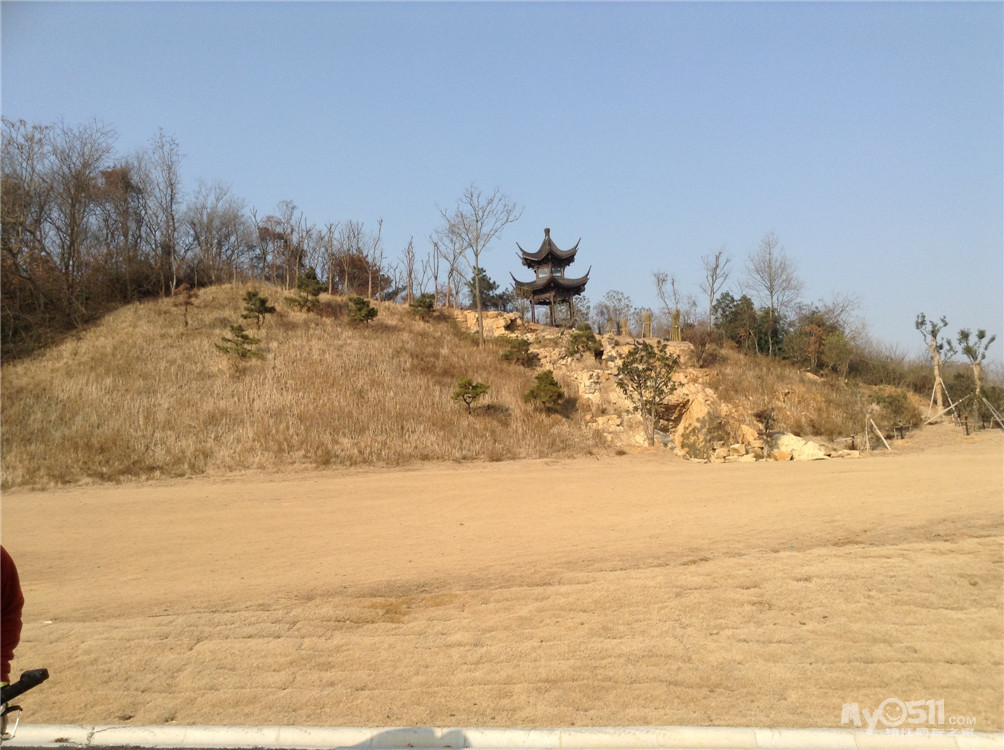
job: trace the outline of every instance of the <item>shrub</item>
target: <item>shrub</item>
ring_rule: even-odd
[[[499,356],[503,360],[526,367],[536,367],[540,361],[538,354],[530,350],[530,342],[526,339],[518,337],[501,337],[499,341],[505,348]]]
[[[598,357],[602,355],[603,349],[601,342],[597,339],[589,324],[584,323],[577,326],[575,330],[569,338],[567,349],[567,354],[572,357],[581,352],[587,352],[593,354],[593,356]]]
[[[286,297],[285,301],[296,309],[302,312],[312,312],[318,308],[320,297],[301,292],[296,295]]]
[[[701,322],[694,325],[686,326],[682,332],[682,339],[694,347],[696,363],[699,368],[706,367],[714,362],[712,344],[716,343],[716,335],[713,329],[707,323]]]
[[[522,396],[525,403],[532,404],[542,408],[546,411],[557,411],[566,396],[554,376],[552,370],[545,370],[538,373],[535,377],[535,385]]]
[[[362,322],[367,323],[377,316],[377,311],[365,297],[353,296],[348,298],[349,304],[348,321],[358,323]]]
[[[240,359],[263,358],[263,352],[258,346],[260,340],[249,335],[241,324],[236,323],[229,326],[230,337],[222,336],[222,343],[216,343],[215,347],[223,353],[234,355]]]
[[[468,377],[460,377],[457,387],[451,397],[452,399],[463,401],[467,407],[469,413],[471,413],[473,404],[487,393],[490,387],[486,384],[481,382],[477,382]]]
[[[680,360],[677,356],[669,354],[665,342],[659,341],[654,345],[647,341],[641,341],[629,350],[618,365],[615,377],[618,386],[643,418],[645,434],[648,445],[654,445],[656,416],[679,385],[671,379]]]
[[[918,407],[911,402],[906,391],[901,389],[890,389],[886,392],[875,396],[873,400],[874,405],[879,408],[872,413],[872,419],[881,430],[888,435],[891,435],[894,427],[911,427],[919,425],[922,421],[922,416]]]
[[[257,324],[257,328],[260,329],[264,321],[267,314],[275,313],[276,309],[274,306],[268,304],[268,299],[255,290],[249,290],[244,296],[244,310],[240,316],[244,319],[255,319]]]
[[[412,313],[418,317],[424,319],[430,316],[434,310],[435,304],[435,299],[433,293],[423,293],[410,304],[409,307]]]

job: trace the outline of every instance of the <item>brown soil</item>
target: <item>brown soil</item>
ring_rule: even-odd
[[[890,455],[806,463],[694,465],[661,451],[598,459],[420,466],[409,470],[350,471],[9,492],[3,496],[3,540],[19,567],[28,604],[14,671],[45,665],[53,678],[21,701],[33,723],[244,724],[475,726],[672,725],[839,726],[845,702],[873,711],[884,699],[944,700],[946,716],[974,717],[976,731],[1004,730],[1004,554],[1004,437],[1000,431],[968,437],[942,424],[894,444]]]

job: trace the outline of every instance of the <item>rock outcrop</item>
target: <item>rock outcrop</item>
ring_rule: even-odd
[[[678,385],[662,412],[655,442],[690,460],[715,463],[746,462],[768,459],[779,461],[803,461],[827,458],[829,454],[818,444],[790,434],[777,435],[768,445],[759,431],[763,426],[743,423],[706,384],[710,373],[697,368],[694,347],[686,342],[666,342],[670,352],[680,358],[674,378]],[[636,338],[611,334],[598,336],[603,352],[568,354],[568,340],[573,331],[523,321],[516,313],[483,312],[485,337],[518,336],[529,341],[540,362],[540,369],[551,369],[561,381],[568,394],[577,399],[579,409],[588,421],[612,446],[641,446],[646,444],[642,420],[617,384],[615,376],[621,357],[634,346]],[[476,311],[458,310],[453,312],[459,323],[472,332],[478,329]],[[854,457],[857,451],[844,451],[833,455]]]

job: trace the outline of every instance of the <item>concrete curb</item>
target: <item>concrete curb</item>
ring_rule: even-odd
[[[860,729],[788,729],[709,727],[620,727],[519,729],[497,728],[375,728],[278,726],[254,727],[195,726],[25,725],[18,729],[16,738],[4,744],[14,748],[126,748],[207,748],[226,749],[277,748],[304,750],[351,748],[362,750],[405,750],[409,748],[496,750],[739,750],[746,748],[784,750],[1004,750],[1004,733],[913,735],[872,734]]]

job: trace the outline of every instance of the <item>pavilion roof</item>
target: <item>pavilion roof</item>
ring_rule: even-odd
[[[529,254],[516,242],[520,251],[522,264],[530,269],[545,263],[549,260],[554,264],[564,266],[573,262],[580,240],[576,242],[575,246],[568,250],[562,250],[555,245],[550,236],[550,229],[545,227],[545,237],[538,251]]]
[[[583,292],[589,276],[590,268],[584,276],[575,278],[552,275],[545,276],[526,282],[518,280],[510,274],[516,288],[534,293],[548,291],[552,289],[557,289],[579,294]]]

